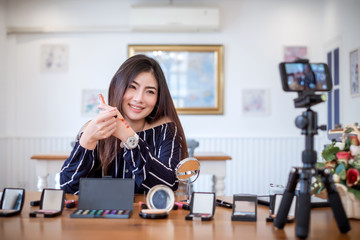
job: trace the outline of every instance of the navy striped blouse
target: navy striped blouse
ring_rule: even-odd
[[[109,166],[108,171],[108,175],[117,178],[131,178],[135,179],[135,193],[141,193],[146,192],[154,186],[160,184],[167,185],[175,191],[178,187],[178,183],[175,173],[175,169],[181,158],[181,145],[175,123],[170,122],[137,133],[139,136],[139,143],[137,147],[131,150],[123,147],[120,152],[114,160]],[[80,178],[89,177],[103,177],[103,173],[97,151],[97,148],[90,150],[83,148],[79,143],[78,139],[68,159],[63,164],[60,174],[60,187],[67,193],[78,193]]]

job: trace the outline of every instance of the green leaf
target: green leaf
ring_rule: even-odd
[[[345,180],[346,178],[346,169],[344,165],[345,164],[340,164],[336,167],[335,172],[338,176],[339,176],[341,180]]]
[[[354,129],[350,127],[351,128],[349,128],[344,132],[347,134],[351,133]]]
[[[356,198],[360,200],[360,190],[352,189],[354,188],[348,188],[348,192],[352,192],[355,196]]]
[[[351,143],[350,137],[349,135],[346,139],[345,144],[344,151],[349,151]]]
[[[352,164],[353,167],[358,169],[359,171],[360,169],[360,154],[358,154],[355,158]]]
[[[325,162],[317,162],[316,164],[316,168],[323,169],[325,166]]]
[[[322,157],[327,161],[331,161],[336,159],[336,153],[340,151],[341,150],[337,147],[332,146],[334,145],[330,145],[328,146],[324,149],[322,153]]]

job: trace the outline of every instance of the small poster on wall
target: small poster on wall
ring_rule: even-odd
[[[291,62],[299,58],[304,59],[308,58],[307,57],[307,47],[305,46],[285,46],[284,49],[284,61],[287,62]]]
[[[267,89],[243,89],[242,94],[242,111],[244,115],[268,115],[270,112],[269,105],[270,107],[269,100],[269,90]]]
[[[359,54],[360,49],[357,49],[350,52],[350,92],[351,96],[355,97],[356,96],[360,96],[360,79],[359,72],[360,52]]]
[[[68,55],[69,51],[68,49],[68,45],[62,44],[45,44],[41,46],[41,71],[48,72],[66,72],[68,69]]]
[[[92,117],[96,116],[99,112],[98,105],[100,104],[99,95],[101,93],[104,97],[105,101],[107,101],[107,94],[106,90],[101,89],[84,89],[82,92],[82,100],[81,115],[87,117]]]

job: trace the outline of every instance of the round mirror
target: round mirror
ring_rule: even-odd
[[[179,181],[180,181],[187,184],[187,202],[190,202],[190,191],[191,183],[195,182],[198,177],[200,173],[200,164],[198,160],[190,157],[191,158],[182,159],[184,160],[180,161],[175,170],[176,171],[176,175]]]
[[[176,175],[179,181],[187,183],[192,183],[198,178],[200,171],[200,164],[198,160],[194,158],[186,158],[179,162],[179,163],[176,168]]]
[[[168,187],[164,185],[156,185],[150,189],[146,197],[147,206],[151,209],[167,210],[165,211],[168,212],[173,209],[174,204],[175,200],[174,192]]]

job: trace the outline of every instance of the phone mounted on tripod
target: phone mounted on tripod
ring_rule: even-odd
[[[313,176],[320,175],[328,193],[329,204],[332,209],[334,215],[339,229],[342,234],[348,232],[351,228],[341,201],[333,180],[331,172],[327,169],[316,169],[317,152],[314,149],[314,137],[317,133],[318,129],[322,130],[326,130],[326,125],[317,126],[317,113],[310,107],[326,100],[326,96],[315,94],[316,91],[332,91],[332,82],[330,72],[326,63],[311,63],[306,59],[300,59],[293,62],[283,62],[279,64],[281,78],[283,90],[289,92],[298,92],[298,98],[294,99],[295,108],[307,108],[302,114],[295,119],[295,125],[302,130],[301,134],[305,135],[305,149],[302,153],[302,157],[303,167],[295,167],[291,169],[288,182],[277,214],[274,222],[274,226],[279,229],[284,228],[291,205],[293,199],[295,195],[295,190],[298,183],[300,183],[300,187],[297,208],[296,231],[296,236],[300,238],[307,238],[309,230],[310,215],[311,207],[311,184]]]

